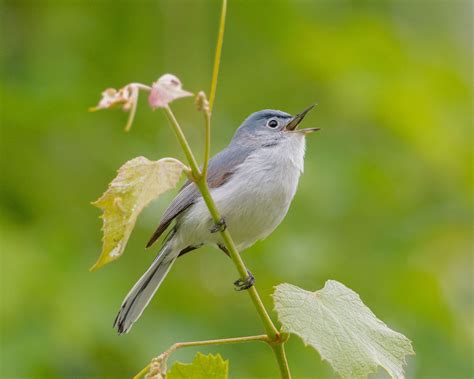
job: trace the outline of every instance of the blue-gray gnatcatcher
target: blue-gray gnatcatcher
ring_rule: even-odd
[[[228,254],[218,232],[222,228],[228,227],[237,248],[241,251],[267,236],[278,226],[285,216],[296,191],[300,174],[303,170],[305,146],[305,136],[319,128],[295,129],[305,116],[314,107],[312,106],[295,116],[277,110],[264,110],[251,114],[237,130],[230,144],[210,160],[207,180],[214,200],[220,213],[223,217],[220,224],[215,225],[210,216],[208,209],[195,184],[188,181],[166,210],[157,229],[146,246],[151,246],[175,220],[174,226],[165,241],[161,250],[149,268],[128,293],[115,320],[114,326],[120,334],[127,333],[146,307],[178,257],[204,245],[216,246]],[[246,289],[253,285],[254,279],[250,273],[248,280],[239,280],[234,283],[238,289]]]

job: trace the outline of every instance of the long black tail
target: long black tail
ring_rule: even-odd
[[[162,249],[149,268],[133,287],[127,295],[123,302],[115,320],[114,325],[120,335],[129,331],[134,323],[139,318],[164,279],[178,256],[168,244],[165,244]]]

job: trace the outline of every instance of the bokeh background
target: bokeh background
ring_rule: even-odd
[[[244,253],[245,261],[256,276],[259,290],[270,309],[273,286],[284,281],[312,290],[320,289],[327,279],[337,279],[359,293],[366,304],[391,327],[412,339],[417,355],[408,359],[409,378],[469,378],[473,376],[472,155],[473,26],[471,1],[230,1],[218,92],[213,121],[213,153],[224,147],[241,121],[256,109],[273,108],[296,113],[315,101],[318,105],[304,123],[323,130],[309,139],[305,169],[296,198],[283,224],[269,237]],[[1,378],[128,378],[174,342],[260,333],[262,329],[249,298],[231,287],[238,275],[228,259],[216,250],[204,249],[180,259],[139,322],[127,336],[118,337],[111,326],[122,299],[153,258],[156,251],[144,251],[144,245],[174,193],[168,194],[143,211],[123,258],[97,272],[88,272],[101,250],[99,210],[89,204],[103,192],[120,165],[139,154],[152,159],[169,156],[185,159],[161,111],[151,112],[142,95],[136,120],[130,134],[123,131],[127,115],[119,110],[88,114],[87,109],[98,102],[101,90],[135,81],[150,83],[167,71],[179,76],[189,91],[208,90],[220,8],[220,1],[5,1],[1,7],[2,43],[1,230]],[[253,344],[201,349],[230,359],[231,378],[274,378],[279,374],[270,350],[263,345]],[[288,358],[295,378],[335,378],[330,366],[295,336],[288,343]],[[203,125],[190,99],[177,102],[174,109],[199,157],[202,151]],[[172,358],[190,362],[197,349],[177,352]],[[381,370],[373,377],[385,377]]]

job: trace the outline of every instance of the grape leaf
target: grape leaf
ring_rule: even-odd
[[[178,160],[171,158],[166,158],[155,161],[151,161],[144,157],[137,157],[127,162],[118,170],[118,174],[110,184],[106,192],[96,201],[91,203],[104,211],[101,217],[103,221],[103,247],[99,258],[96,263],[92,266],[91,270],[95,270],[116,259],[122,255],[139,213],[153,200],[166,191],[175,187],[185,166]]]
[[[229,361],[222,358],[220,354],[214,355],[210,354],[208,355],[204,355],[198,352],[191,364],[184,364],[176,361],[166,375],[166,379],[228,379],[228,369]]]
[[[289,284],[281,284],[277,286],[273,296],[278,317],[283,326],[284,330],[295,334],[302,338],[305,344],[310,345],[318,351],[323,359],[327,360],[342,378],[365,378],[380,365],[387,371],[392,378],[404,378],[403,367],[405,363],[405,356],[414,353],[410,340],[401,334],[390,329],[372,313],[370,309],[364,305],[358,294],[337,281],[330,280],[325,283],[324,289],[314,292],[310,292]]]

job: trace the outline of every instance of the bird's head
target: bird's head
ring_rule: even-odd
[[[233,143],[268,145],[276,144],[281,140],[285,140],[289,138],[301,138],[320,129],[318,128],[313,128],[299,129],[297,128],[307,114],[315,105],[312,105],[303,111],[294,116],[278,110],[264,110],[256,112],[250,115],[237,130],[233,139]]]

